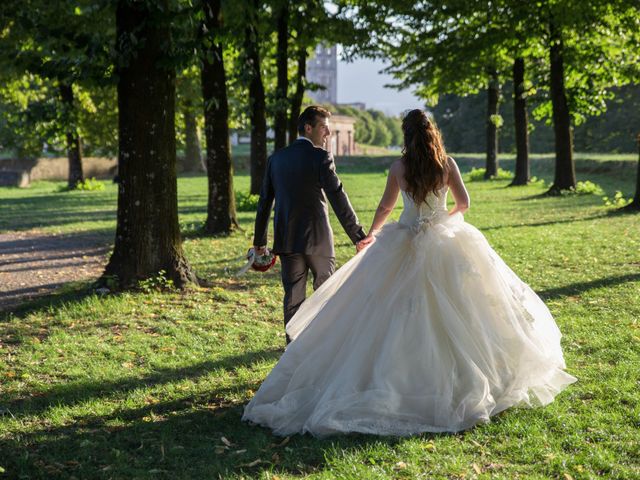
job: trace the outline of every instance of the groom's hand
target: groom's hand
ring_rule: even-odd
[[[254,244],[254,251],[257,256],[260,256],[265,255],[266,251],[266,246],[255,246]]]
[[[356,243],[356,248],[357,252],[359,252],[375,241],[375,237],[372,235],[367,235],[365,238]]]

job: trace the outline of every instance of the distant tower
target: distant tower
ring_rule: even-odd
[[[337,49],[335,45],[330,47],[323,45],[318,45],[315,49],[314,56],[307,61],[307,81],[322,85],[327,88],[323,90],[311,91],[307,91],[308,96],[318,103],[324,103],[337,104]]]

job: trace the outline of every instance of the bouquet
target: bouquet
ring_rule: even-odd
[[[268,249],[265,249],[265,254],[259,255],[255,252],[254,248],[250,248],[247,253],[246,256],[247,263],[237,272],[237,276],[242,275],[250,268],[251,268],[257,271],[264,272],[268,271],[276,262],[277,256]]]

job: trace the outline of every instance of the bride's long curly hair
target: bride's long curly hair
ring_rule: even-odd
[[[437,195],[439,189],[443,188],[448,169],[447,155],[442,140],[441,133],[435,124],[429,119],[424,111],[415,109],[408,112],[404,117],[402,123],[402,128],[404,135],[404,146],[402,152],[402,159],[405,169],[404,177],[407,184],[407,191],[418,205],[425,201],[430,191]]]

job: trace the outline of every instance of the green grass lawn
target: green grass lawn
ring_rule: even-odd
[[[284,337],[281,320],[279,268],[234,279],[232,273],[242,265],[237,260],[251,244],[253,212],[239,212],[242,230],[223,238],[200,237],[196,226],[205,219],[206,185],[204,176],[179,180],[180,221],[184,228],[186,253],[199,274],[213,280],[214,288],[169,293],[141,292],[99,297],[82,285],[71,285],[54,296],[26,304],[13,313],[0,315],[0,462],[5,478],[181,478],[414,478],[601,478],[640,479],[640,216],[615,214],[595,195],[543,197],[546,186],[539,184],[507,189],[508,181],[469,182],[472,205],[465,219],[479,228],[506,262],[545,299],[564,335],[563,346],[569,372],[580,380],[543,409],[511,409],[495,417],[493,422],[457,435],[427,435],[404,439],[354,435],[317,440],[309,436],[273,437],[268,430],[240,423],[242,409],[283,351]],[[113,237],[116,191],[112,184],[102,192],[55,193],[61,183],[41,182],[26,190],[0,189],[0,230],[32,230],[69,234],[77,232],[103,233],[106,242]],[[342,169],[342,179],[356,210],[368,228],[384,184],[384,168],[364,165]],[[608,195],[619,189],[631,196],[635,178],[612,171],[579,176],[602,185]],[[333,217],[338,264],[344,263],[355,251]],[[235,188],[246,191],[249,178],[238,175]],[[550,171],[532,172],[548,180]]]

